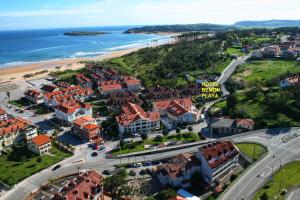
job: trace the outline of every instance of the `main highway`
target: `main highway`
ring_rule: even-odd
[[[241,177],[234,182],[223,194],[218,200],[248,200],[252,199],[256,191],[260,188],[269,180],[271,180],[272,175],[282,166],[292,161],[300,159],[300,137],[297,137],[285,143],[282,140],[283,136],[290,135],[296,133],[300,135],[300,131],[298,129],[273,135],[264,133],[263,132],[256,134],[235,138],[232,140],[235,142],[255,142],[260,143],[264,145],[268,148],[269,152],[263,159],[258,161],[241,175]]]

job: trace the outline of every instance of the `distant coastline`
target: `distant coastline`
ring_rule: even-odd
[[[69,70],[69,69],[74,70],[79,69],[84,67],[84,64],[80,63],[83,61],[99,61],[123,56],[147,47],[154,47],[174,42],[170,39],[154,43],[149,46],[149,44],[140,44],[139,46],[123,49],[117,50],[110,52],[105,53],[105,54],[92,57],[69,58],[63,59],[48,60],[12,66],[0,68],[0,82],[2,82],[27,79],[23,76],[30,74],[35,74],[31,79],[43,78],[49,76],[49,73],[54,71]],[[167,35],[170,37],[178,35],[177,33],[173,35]],[[40,73],[42,71],[47,73]]]
[[[108,32],[99,32],[83,31],[80,31],[76,32],[65,32],[64,35],[69,36],[91,36],[100,35],[111,34]]]

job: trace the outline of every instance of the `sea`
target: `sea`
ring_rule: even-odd
[[[44,61],[65,59],[69,58],[92,57],[103,55],[116,51],[123,50],[143,46],[149,46],[153,44],[164,43],[170,40],[170,36],[164,36],[152,34],[123,34],[124,31],[133,27],[131,26],[119,26],[115,27],[106,27],[72,28],[49,29],[35,30],[0,31],[0,67],[8,67],[34,63]],[[109,34],[90,36],[65,36],[64,32],[73,32],[75,31],[95,31],[108,32]]]

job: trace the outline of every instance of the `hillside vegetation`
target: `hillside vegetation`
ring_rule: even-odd
[[[146,48],[122,57],[113,59],[100,63],[100,64],[114,68],[122,72],[122,73],[136,76],[142,80],[144,85],[149,86],[161,85],[174,86],[182,85],[187,83],[184,75],[190,73],[196,76],[205,73],[221,73],[219,72],[227,66],[223,66],[229,63],[227,57],[220,54],[222,43],[220,40],[208,39],[205,41],[200,40],[176,44],[170,44],[152,48]]]

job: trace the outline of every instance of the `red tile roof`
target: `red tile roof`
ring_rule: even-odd
[[[2,115],[6,114],[6,111],[0,108],[0,115]]]
[[[208,162],[209,165],[212,169],[217,167],[225,162],[229,159],[237,155],[238,154],[238,150],[235,147],[232,142],[228,141],[223,141],[221,142],[215,142],[204,146],[199,148],[199,149]]]
[[[110,85],[102,85],[100,86],[100,90],[105,91],[109,91],[122,90],[123,88],[121,84],[112,84]]]
[[[80,127],[88,123],[96,121],[95,120],[93,117],[89,116],[84,116],[82,117],[81,117],[75,120],[74,123],[75,124],[78,126],[80,126]]]
[[[237,119],[237,126],[243,125],[250,126],[254,126],[254,120],[250,119]]]
[[[32,139],[32,143],[37,145],[38,146],[42,146],[46,144],[51,142],[51,140],[48,136],[44,135],[39,135],[33,138]]]
[[[158,112],[146,112],[138,105],[130,103],[128,103],[122,107],[122,111],[120,115],[116,117],[116,119],[118,123],[124,125],[122,126],[127,126],[139,119],[142,119],[147,120],[153,122],[160,120],[160,113]]]
[[[25,120],[20,118],[14,117],[12,118],[0,120],[0,136],[7,135],[8,135],[14,132],[19,131],[27,127],[29,124],[30,123]]]
[[[101,191],[101,189],[100,185],[102,181],[103,177],[93,170],[80,175],[74,180],[73,180],[68,184],[64,187],[60,193],[56,193],[53,199],[54,200],[61,200],[65,199],[72,200],[78,200],[93,199],[97,194],[96,190]]]
[[[141,84],[140,80],[136,79],[130,79],[129,80],[125,80],[123,81],[127,84],[125,85],[137,85]]]
[[[99,126],[95,124],[87,124],[83,126],[83,129],[88,130],[86,131],[91,131],[95,129],[99,129]]]
[[[27,90],[27,92],[26,90],[24,94],[27,96],[30,96],[36,98],[39,96],[40,96],[41,93],[37,90]]]
[[[191,99],[189,98],[184,98],[186,99],[182,99],[166,100],[156,101],[153,103],[155,107],[159,110],[167,111],[171,114],[175,116],[179,116],[188,112],[191,108],[193,104]]]
[[[92,81],[84,75],[82,74],[78,74],[77,73],[76,78],[80,83],[86,83],[87,82],[92,83]]]

